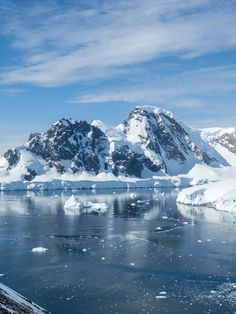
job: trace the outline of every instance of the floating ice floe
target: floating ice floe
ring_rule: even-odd
[[[45,252],[48,250],[47,248],[43,247],[36,247],[32,249],[32,252],[40,253]]]
[[[86,202],[80,202],[78,197],[77,197],[73,195],[65,202],[64,209],[66,215],[71,215],[90,214],[103,214],[107,212],[109,207],[108,204],[104,203],[97,203],[88,201]]]
[[[135,199],[137,196],[135,193],[131,193],[130,196],[131,199]]]

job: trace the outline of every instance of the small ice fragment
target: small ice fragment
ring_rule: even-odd
[[[198,243],[202,243],[202,240],[197,240]]]
[[[130,263],[130,266],[135,266],[135,263]]]
[[[207,239],[207,242],[211,242],[211,239]]]
[[[85,248],[81,250],[85,253],[87,252],[87,249]]]
[[[105,260],[106,258],[105,257],[101,257],[101,260]]]
[[[166,295],[166,291],[162,291],[158,293],[160,294],[158,295]]]
[[[162,228],[160,227],[156,227],[155,230],[162,230]]]
[[[137,200],[137,203],[140,204],[144,202],[143,200]]]
[[[163,219],[168,219],[168,217],[166,216],[162,216]]]
[[[159,295],[154,298],[158,299],[166,299],[166,296],[164,295]]]
[[[137,195],[135,193],[131,193],[130,196],[131,199],[133,199],[137,197]]]
[[[1,273],[0,276],[1,277],[3,277],[5,275]]]
[[[32,252],[43,253],[41,252],[46,252],[48,249],[44,247],[36,247],[32,249]]]

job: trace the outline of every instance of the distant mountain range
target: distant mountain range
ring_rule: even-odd
[[[115,177],[142,178],[151,178],[158,176],[186,174],[197,164],[205,164],[211,167],[223,167],[229,165],[228,161],[215,149],[214,144],[218,143],[231,152],[236,154],[236,130],[232,128],[228,129],[212,129],[196,130],[189,128],[179,121],[169,112],[156,107],[144,106],[137,106],[124,122],[115,127],[108,126],[100,120],[95,120],[91,124],[86,121],[75,121],[68,119],[62,119],[53,124],[44,134],[36,133],[30,134],[28,142],[24,145],[7,151],[0,162],[0,178],[16,178],[16,180],[31,181],[40,176],[47,175],[52,179],[57,175],[70,174],[75,176],[84,173],[95,176],[101,173],[111,174]]]

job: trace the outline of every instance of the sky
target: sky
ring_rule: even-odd
[[[236,0],[131,0],[70,0],[66,1],[46,0],[39,1],[29,0],[0,0],[0,153],[26,142],[30,132],[39,132],[46,131],[50,125],[62,117],[90,121],[97,118],[111,125],[115,125],[124,120],[135,105],[153,105],[165,108],[173,112],[176,117],[192,127],[236,126]]]

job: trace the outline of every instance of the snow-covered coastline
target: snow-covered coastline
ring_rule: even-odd
[[[202,206],[211,207],[220,210],[236,212],[236,180],[234,177],[233,179],[221,180],[223,181],[213,183],[209,183],[202,186],[193,187],[182,190],[178,195],[177,202],[182,204],[194,206]]]
[[[6,152],[0,160],[0,191],[17,190],[62,190],[85,189],[109,189],[164,188],[189,187],[224,180],[236,176],[236,132],[235,128],[221,129],[216,128],[199,130],[192,129],[187,127],[168,112],[156,107],[139,106],[132,111],[127,119],[116,127],[110,127],[97,120],[90,124],[85,121],[75,121],[64,119],[56,122],[47,132],[40,134],[33,133],[26,144]]]
[[[218,181],[222,175],[216,171],[212,171],[212,169],[203,165],[198,165],[191,170],[189,174],[174,176],[155,176],[148,179],[144,179],[121,177],[109,176],[100,174],[99,176],[94,176],[88,175],[86,180],[86,175],[80,176],[62,176],[59,178],[53,179],[49,177],[38,177],[31,181],[20,180],[12,181],[1,178],[0,185],[0,191],[21,190],[70,190],[93,189],[123,189],[152,188],[167,188],[186,187],[204,184],[207,182]]]
[[[182,188],[205,184],[211,182],[221,181],[222,179],[232,177],[232,172],[236,178],[236,155],[219,146],[217,149],[222,156],[229,162],[229,166],[221,167],[212,167],[208,165],[199,163],[192,167],[192,169],[187,173],[174,176],[166,175],[157,175],[144,179],[132,177],[116,176],[110,173],[99,173],[98,175],[94,175],[84,172],[80,174],[62,174],[56,173],[52,170],[45,174],[37,176],[31,181],[22,180],[20,174],[16,173],[10,176],[0,172],[0,191],[25,190],[33,191],[40,190],[70,190],[93,189],[127,189],[125,190],[143,188]]]
[[[213,208],[221,211],[236,212],[236,154],[231,151],[219,143],[213,143],[214,147],[227,161],[230,165],[230,167],[223,167],[221,170],[217,171],[217,175],[214,180],[206,180],[205,184],[200,186],[194,186],[183,189],[179,194],[177,198],[177,203],[186,205],[194,207],[198,207]],[[220,138],[226,134],[235,134],[235,128],[226,129],[214,128],[212,129],[208,129],[202,130],[202,136],[210,141],[213,141],[220,136]],[[210,176],[213,179],[212,173]],[[230,149],[233,148],[231,144]],[[213,171],[216,172],[215,168]]]
[[[49,314],[49,312],[45,310],[36,304],[31,301],[31,300],[27,299],[13,290],[6,286],[1,283],[0,284],[0,313],[18,313],[39,314]]]

